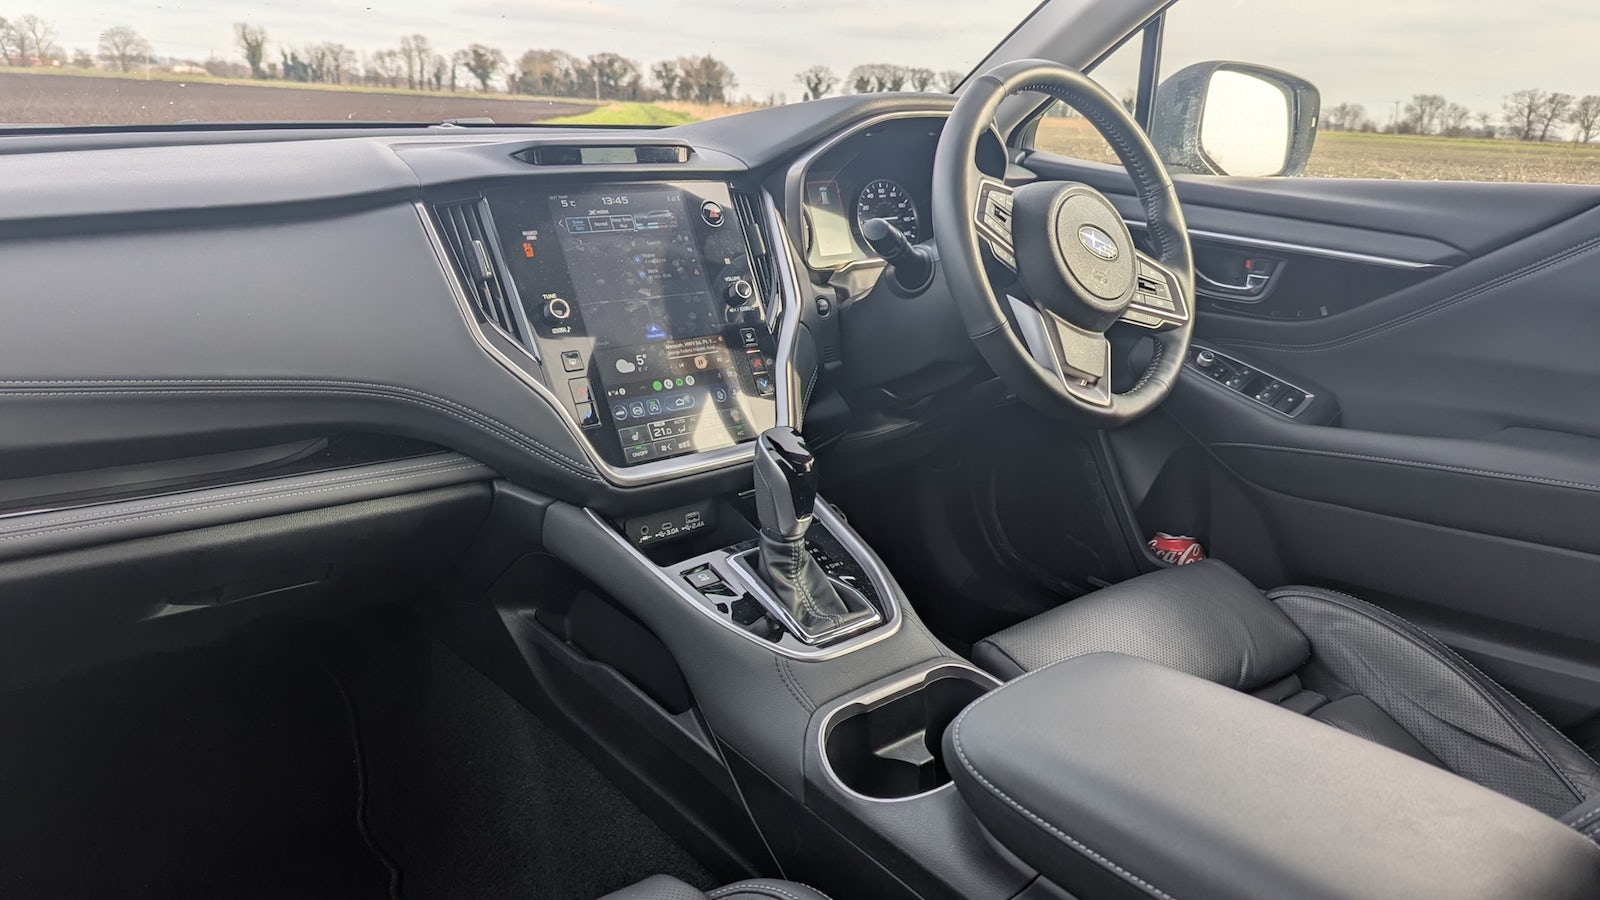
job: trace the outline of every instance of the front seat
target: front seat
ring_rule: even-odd
[[[1446,769],[1567,822],[1600,841],[1600,765],[1526,705],[1429,634],[1386,611],[1349,595],[1311,587],[1285,587],[1263,594],[1225,563],[1212,560],[1148,574],[1080,598],[987,638],[974,646],[974,662],[1005,680],[1068,658],[1107,650],[1139,657],[1245,692]]]
[[[744,881],[707,892],[703,892],[678,879],[663,875],[657,875],[631,886],[607,895],[599,900],[829,900],[826,896],[811,888],[797,883],[772,879],[755,879]]]

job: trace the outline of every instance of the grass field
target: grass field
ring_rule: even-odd
[[[1600,144],[1579,146],[1569,143],[1529,143],[1504,140],[1490,140],[1336,132],[1320,132],[1305,174],[1312,177],[1572,183],[1600,183]],[[1041,121],[1037,142],[1039,148],[1087,160],[1116,163],[1116,157],[1087,120],[1052,116]]]
[[[652,104],[638,103],[616,103],[599,107],[582,114],[559,117],[545,120],[545,124],[568,125],[635,125],[668,126],[688,123],[697,119],[687,113]]]
[[[502,123],[530,123],[595,110],[593,101],[474,93],[441,93],[388,89],[172,76],[146,78],[139,74],[0,68],[0,123],[66,125],[171,124],[184,121],[214,122],[245,121],[268,122],[299,121],[434,122],[452,118],[487,117]]]

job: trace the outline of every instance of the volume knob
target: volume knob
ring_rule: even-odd
[[[570,303],[563,298],[557,297],[547,300],[543,312],[544,317],[550,324],[562,324],[572,316],[572,309]]]
[[[725,300],[728,306],[733,307],[743,306],[754,297],[754,288],[747,279],[738,279],[728,285],[725,291]]]

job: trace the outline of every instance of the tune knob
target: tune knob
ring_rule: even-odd
[[[550,324],[557,325],[565,323],[572,316],[572,308],[569,302],[563,298],[555,297],[548,300],[544,306],[543,315]]]
[[[728,285],[725,291],[725,300],[728,306],[733,307],[743,306],[754,297],[754,288],[747,279],[738,279]]]

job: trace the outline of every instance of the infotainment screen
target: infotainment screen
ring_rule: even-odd
[[[618,465],[628,466],[725,447],[751,439],[774,422],[776,379],[771,335],[765,324],[763,300],[753,284],[748,245],[724,184],[660,183],[580,187],[491,202],[517,290],[537,334],[547,373],[565,386],[588,438]]]

